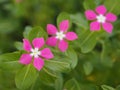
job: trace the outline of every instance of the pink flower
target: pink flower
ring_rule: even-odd
[[[90,30],[92,31],[96,31],[100,30],[100,28],[101,24],[103,28],[106,32],[111,33],[112,33],[113,26],[112,25],[110,22],[113,22],[117,20],[116,14],[115,16],[114,14],[109,12],[107,14],[106,11],[107,11],[105,6],[103,5],[101,5],[97,7],[95,11],[96,11],[96,13],[92,10],[87,10],[85,13],[87,19],[90,20],[94,20],[90,25]]]
[[[77,39],[77,35],[73,32],[67,32],[67,31],[69,27],[69,21],[67,20],[63,20],[61,23],[60,21],[59,30],[53,25],[52,24],[48,24],[47,27],[47,31],[49,35],[50,35],[52,36],[48,38],[46,42],[46,44],[50,46],[54,46],[58,45],[58,48],[61,49],[59,50],[63,52],[67,50],[68,46],[67,40],[73,41],[73,40]]]
[[[32,42],[32,43],[34,47],[33,49],[29,41],[30,40],[24,39],[23,40],[23,47],[26,52],[27,50],[27,53],[26,54],[22,54],[21,58],[20,56],[20,61],[18,61],[22,64],[25,64],[26,65],[31,63],[32,61],[34,66],[37,70],[41,70],[44,65],[44,60],[42,59],[50,59],[54,57],[50,49],[49,48],[45,48],[41,50],[39,49],[44,45],[45,41],[44,43],[44,38],[35,38]],[[35,59],[34,60],[34,61],[31,60]]]

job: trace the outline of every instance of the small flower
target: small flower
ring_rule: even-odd
[[[54,46],[58,45],[58,48],[61,49],[59,50],[63,52],[67,50],[68,46],[67,40],[73,41],[74,40],[78,38],[76,34],[73,32],[67,32],[67,31],[69,27],[69,21],[67,20],[63,20],[61,23],[60,21],[59,30],[53,25],[52,24],[48,24],[47,27],[47,31],[49,35],[50,35],[52,36],[48,38],[46,42],[46,44],[50,46]]]
[[[23,40],[23,47],[26,52],[27,50],[27,53],[26,54],[22,54],[21,58],[20,56],[20,61],[18,61],[22,64],[26,64],[25,65],[32,63],[32,59],[34,59],[33,63],[34,67],[38,70],[41,70],[44,65],[44,60],[42,59],[50,59],[54,57],[50,49],[49,48],[45,48],[41,50],[40,51],[41,46],[42,48],[43,46],[45,42],[44,43],[44,38],[35,38],[32,42],[32,43],[34,47],[33,49],[29,41],[30,40],[24,39]]]
[[[90,24],[90,30],[92,31],[96,31],[100,30],[100,29],[101,24],[103,28],[106,32],[111,33],[112,33],[113,27],[113,25],[109,22],[113,22],[117,20],[116,14],[115,16],[114,14],[109,12],[107,14],[106,11],[107,11],[105,6],[103,5],[101,5],[97,7],[95,11],[96,11],[96,13],[92,10],[87,10],[85,13],[86,18],[89,20],[96,20],[94,21]]]

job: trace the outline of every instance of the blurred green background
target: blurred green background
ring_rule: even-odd
[[[51,23],[55,24],[56,17],[57,17],[59,13],[64,11],[70,13],[83,12],[84,10],[82,4],[83,0],[0,0],[0,54],[7,52],[11,52],[15,50],[14,46],[14,42],[17,41],[21,41],[23,37],[22,38],[22,34],[26,26],[41,26],[45,28],[47,23]]]

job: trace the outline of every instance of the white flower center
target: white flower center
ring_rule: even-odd
[[[36,58],[40,57],[38,56],[42,54],[41,53],[38,48],[34,48],[36,49],[31,49],[31,51],[30,55],[35,57]]]
[[[56,38],[60,40],[64,40],[62,39],[66,36],[65,35],[62,31],[56,33]]]
[[[101,14],[96,17],[98,22],[103,23],[105,23],[106,19],[106,17]]]

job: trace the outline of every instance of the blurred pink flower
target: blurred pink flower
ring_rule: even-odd
[[[96,11],[96,13],[92,10],[87,10],[85,13],[86,18],[89,20],[94,20],[90,25],[90,30],[92,31],[96,31],[100,30],[101,24],[103,28],[106,32],[111,33],[112,33],[113,27],[113,25],[109,22],[113,22],[117,20],[117,16],[112,13],[108,12],[107,14],[106,11],[107,11],[105,6],[103,5],[101,5],[97,7],[95,11]]]
[[[52,36],[48,38],[46,42],[47,45],[52,46],[56,46],[58,42],[58,48],[61,49],[59,50],[63,52],[67,50],[68,46],[67,40],[73,41],[74,40],[78,38],[76,34],[73,32],[67,32],[67,31],[69,27],[69,21],[67,20],[63,20],[61,23],[60,21],[59,30],[53,25],[52,24],[48,24],[47,27],[47,31],[49,35],[50,35]]]
[[[44,45],[44,38],[35,38],[32,42],[32,43],[34,47],[33,49],[29,41],[30,40],[24,39],[23,40],[23,47],[26,52],[27,50],[27,53],[26,54],[22,54],[20,58],[20,61],[18,61],[22,64],[25,64],[26,65],[31,63],[33,58],[34,58],[33,64],[34,66],[37,70],[41,70],[44,65],[44,60],[42,59],[50,59],[54,57],[50,49],[49,48],[45,48],[42,50],[39,49]]]

